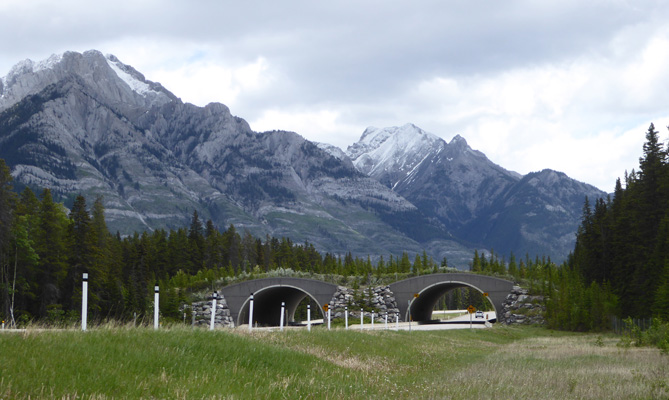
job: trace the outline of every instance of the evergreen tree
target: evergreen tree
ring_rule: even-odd
[[[69,266],[63,288],[63,302],[66,309],[75,311],[80,309],[81,299],[81,285],[83,272],[89,273],[89,278],[91,283],[95,282],[99,283],[100,276],[92,272],[92,265],[95,259],[94,249],[95,243],[91,225],[91,219],[86,206],[86,202],[83,196],[80,195],[75,198],[69,217],[71,222],[68,226],[67,244],[68,246],[68,262]],[[91,290],[89,296],[89,307],[95,311],[98,305],[97,290]]]
[[[482,270],[481,264],[481,260],[479,256],[478,250],[475,249],[474,257],[473,260],[471,268],[472,273],[473,272],[481,272]]]
[[[403,252],[401,260],[400,260],[398,268],[400,273],[409,273],[411,268],[411,263],[409,260],[409,256],[407,252]]]
[[[653,304],[653,315],[665,321],[669,321],[669,261],[666,260],[660,283],[656,292]]]
[[[106,316],[119,316],[123,309],[122,271],[120,259],[120,252],[116,242],[108,230],[105,217],[105,210],[102,196],[97,196],[91,210],[91,234],[93,245],[93,257],[90,267],[89,291],[96,293],[99,304],[93,311],[98,311],[99,317]],[[167,257],[166,249],[163,257]]]
[[[25,313],[30,308],[30,303],[34,302],[37,296],[32,290],[35,274],[35,267],[39,259],[34,247],[34,242],[31,238],[29,232],[29,225],[27,216],[21,215],[17,215],[14,220],[12,231],[13,263],[10,263],[8,273],[12,273],[6,275],[6,287],[8,291],[5,305],[7,309],[9,319],[11,326],[16,326],[16,318]]]
[[[517,265],[516,258],[513,252],[511,252],[510,255],[508,269],[508,274],[517,279],[518,277],[518,267]]]
[[[12,272],[10,259],[11,249],[11,230],[14,217],[15,198],[15,194],[12,189],[12,177],[9,169],[5,163],[4,160],[0,159],[0,286],[0,301],[2,304],[1,312],[4,320],[13,313],[10,306],[11,302],[12,287],[16,276]]]
[[[0,249],[7,251],[5,247],[9,245],[11,227],[12,223],[16,197],[15,193],[13,191],[12,181],[13,179],[9,169],[5,163],[4,160],[0,159],[0,245]]]
[[[621,316],[647,317],[649,313],[648,296],[658,301],[656,293],[663,283],[663,272],[669,251],[669,244],[666,239],[669,234],[669,163],[666,151],[652,123],[647,131],[638,173],[633,170],[629,174],[625,173],[625,188],[617,179],[613,198],[606,202],[602,199],[596,200],[594,212],[590,212],[588,202],[584,206],[583,220],[577,234],[577,240],[572,260],[573,264],[583,275],[586,285],[596,282],[600,288],[609,287],[618,296]],[[589,286],[590,301],[596,302],[602,296],[606,298],[606,293]]]
[[[34,310],[36,314],[42,317],[46,317],[48,311],[62,309],[61,298],[62,294],[60,289],[68,271],[66,238],[67,228],[69,221],[61,204],[54,203],[49,189],[45,189],[42,194],[42,198],[39,213],[39,224],[36,243],[36,249],[39,256],[38,271],[38,281],[40,301],[38,310]]]
[[[424,267],[421,258],[419,254],[416,254],[416,255],[413,266],[413,273],[417,275],[421,275],[423,273],[423,269]]]
[[[228,229],[224,232],[222,236],[222,240],[224,252],[223,262],[232,266],[236,274],[240,266],[241,260],[241,255],[240,251],[241,243],[241,239],[234,226],[231,224]],[[277,262],[280,264],[280,261]]]
[[[193,274],[203,268],[204,264],[205,241],[203,227],[196,210],[194,210],[193,213],[190,226],[188,233],[188,253],[190,257],[190,266],[189,271]]]

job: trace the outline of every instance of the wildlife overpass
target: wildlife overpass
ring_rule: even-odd
[[[300,278],[278,277],[252,280],[226,286],[220,290],[230,310],[230,314],[236,326],[248,323],[251,295],[254,302],[253,320],[263,326],[278,326],[280,322],[281,302],[285,303],[286,321],[292,321],[296,310],[301,301],[308,296],[318,305],[318,311],[312,311],[313,315],[323,315],[322,307],[326,304],[330,304],[337,289],[337,285],[317,280]],[[399,321],[430,321],[434,307],[442,296],[451,290],[463,287],[470,287],[486,295],[496,312],[500,312],[504,301],[513,288],[513,282],[488,276],[465,273],[441,273],[414,277],[393,283],[389,285],[399,310]]]
[[[261,325],[278,326],[280,323],[281,303],[284,302],[288,321],[293,321],[296,308],[302,300],[308,296],[318,304],[318,311],[322,312],[322,305],[329,303],[337,289],[337,285],[317,280],[298,278],[279,277],[275,278],[266,278],[247,281],[227,286],[220,290],[227,303],[236,326],[247,323],[250,305],[251,294],[254,297],[253,319]]]
[[[427,321],[431,319],[432,311],[440,298],[450,290],[463,287],[470,287],[486,295],[497,313],[501,312],[503,303],[513,287],[513,282],[506,280],[482,275],[462,273],[442,273],[438,274],[423,275],[396,282],[389,285],[390,289],[394,295],[400,311],[400,320],[409,321],[410,317],[413,321]]]

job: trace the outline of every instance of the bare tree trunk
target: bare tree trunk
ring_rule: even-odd
[[[0,253],[0,287],[2,299],[2,310],[1,312],[3,317],[9,313],[9,281],[7,267],[5,260],[4,254]]]
[[[16,326],[16,322],[14,316],[15,289],[17,272],[18,256],[18,245],[15,245],[15,255],[14,272],[12,286],[12,290],[10,308],[11,326],[15,328]]]

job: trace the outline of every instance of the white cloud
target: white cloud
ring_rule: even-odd
[[[311,137],[311,140],[319,141],[336,145],[345,149],[347,145],[351,144],[358,140],[360,134],[359,127],[347,125],[345,121],[342,121],[340,113],[329,109],[314,109],[288,110],[270,109],[263,112],[261,116],[257,119],[250,121],[251,128],[256,131],[283,130],[296,132],[304,136]]]
[[[221,102],[234,109],[240,94],[262,90],[273,79],[267,74],[268,68],[267,61],[261,57],[252,63],[232,68],[207,60],[193,62],[174,69],[158,68],[152,78],[162,82],[169,82],[169,89],[185,100],[199,106],[203,106],[211,102]]]

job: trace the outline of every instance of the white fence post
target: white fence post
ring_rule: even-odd
[[[310,308],[310,304],[308,304],[307,307],[307,328],[310,333],[311,329],[311,316],[310,314],[311,310]]]
[[[327,322],[328,330],[332,329],[331,328],[331,307],[328,307],[327,314]]]
[[[348,329],[348,308],[349,307],[345,306],[345,329]]]
[[[284,327],[284,324],[285,302],[282,302],[281,305],[280,325],[280,331],[283,331]]]
[[[217,294],[216,290],[213,294],[212,305],[211,310],[210,329],[210,330],[214,330],[215,319],[217,303]]]
[[[374,311],[372,311],[371,316],[371,328],[373,331],[374,327],[374,321],[375,315]]]
[[[82,309],[81,313],[82,327],[82,331],[86,331],[87,327],[87,311],[88,303],[87,305],[88,289],[88,273],[83,273],[82,280]]]
[[[389,329],[388,328],[388,312],[386,312],[385,315],[385,330]]]
[[[362,308],[361,307],[360,321],[361,325],[360,323],[360,329],[362,332],[364,323],[363,317],[364,319],[364,313]]]
[[[252,292],[250,296],[249,313],[249,331],[251,331],[253,326],[253,314],[254,300],[254,296]]]
[[[159,286],[155,284],[154,293],[154,330],[157,330],[159,327]]]

